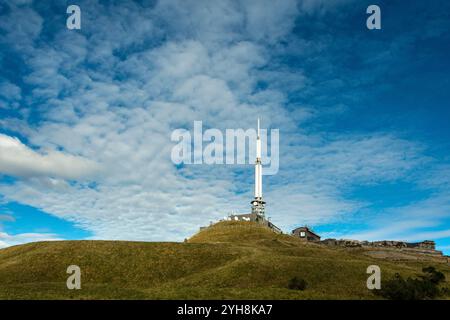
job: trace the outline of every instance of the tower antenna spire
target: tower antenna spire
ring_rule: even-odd
[[[265,204],[262,197],[262,173],[261,152],[261,148],[260,125],[260,120],[258,116],[257,123],[257,127],[256,150],[255,173],[254,199],[252,202],[252,213],[254,213],[258,216],[264,218]]]
[[[260,119],[258,116],[257,123],[257,138],[260,138]]]

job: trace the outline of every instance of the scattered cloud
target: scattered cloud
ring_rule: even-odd
[[[7,100],[20,100],[21,96],[21,88],[15,85],[10,82],[2,82],[4,83],[0,83],[0,97],[1,97]]]
[[[406,241],[436,240],[449,237],[449,230],[445,228],[450,219],[450,195],[447,193],[437,193],[426,199],[404,206],[389,208],[385,209],[374,216],[368,217],[364,229],[359,231],[338,231],[327,233],[327,237],[370,240],[371,241],[388,239]]]
[[[43,176],[56,177],[66,179],[79,179],[93,174],[98,170],[98,166],[93,162],[83,158],[56,151],[50,150],[45,153],[39,153],[29,148],[17,139],[0,133],[0,173],[9,175],[29,178],[30,177]]]

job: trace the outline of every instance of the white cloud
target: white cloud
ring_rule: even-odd
[[[32,242],[45,241],[53,241],[62,240],[62,239],[53,234],[37,233],[25,233],[13,235],[4,232],[0,232],[0,248],[3,248],[15,245]]]
[[[445,225],[448,223],[450,216],[450,196],[447,192],[435,194],[424,200],[418,202],[403,206],[387,208],[376,215],[366,217],[364,230],[359,231],[339,230],[335,232],[330,232],[326,237],[332,237],[367,240],[396,240],[407,241],[436,240],[450,237],[449,231]]]
[[[22,177],[47,176],[69,179],[79,179],[93,174],[98,170],[98,166],[93,162],[83,158],[55,151],[50,151],[41,154],[29,148],[18,139],[0,133],[0,173]]]
[[[310,14],[316,13],[322,15],[325,13],[336,10],[338,7],[355,1],[356,0],[336,0],[332,1],[324,0],[302,0],[300,1],[299,2],[299,6],[301,10],[301,12],[305,13]]]
[[[4,35],[2,40],[12,46],[21,50],[29,50],[31,49],[35,39],[39,36],[43,25],[43,18],[34,10],[28,7],[19,7],[16,5],[28,4],[24,1],[17,1],[17,4],[12,3],[9,7],[9,13],[5,15],[2,15],[2,19],[0,19],[0,30]]]
[[[0,97],[11,100],[20,100],[21,96],[21,89],[17,86],[9,82],[2,82],[4,83],[0,83]]]

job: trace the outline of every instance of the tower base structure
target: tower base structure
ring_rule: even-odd
[[[256,215],[261,217],[261,218],[265,219],[265,201],[263,201],[262,197],[255,197],[255,198],[251,203],[251,210],[252,214],[256,214]]]

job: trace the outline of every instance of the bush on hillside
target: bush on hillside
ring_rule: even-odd
[[[419,277],[437,285],[440,283],[445,281],[445,275],[441,272],[436,270],[434,267],[430,266],[422,269],[422,271],[426,274]]]
[[[445,276],[442,272],[438,271],[433,267],[422,268],[424,274],[419,276],[418,278],[413,278],[409,277],[405,279],[397,273],[394,278],[383,282],[381,290],[377,290],[376,293],[387,299],[396,300],[416,300],[433,299],[445,293],[445,291],[439,288],[439,284],[445,281]]]
[[[295,277],[289,281],[288,288],[292,290],[300,290],[302,291],[306,289],[307,284],[305,280],[301,278]]]

